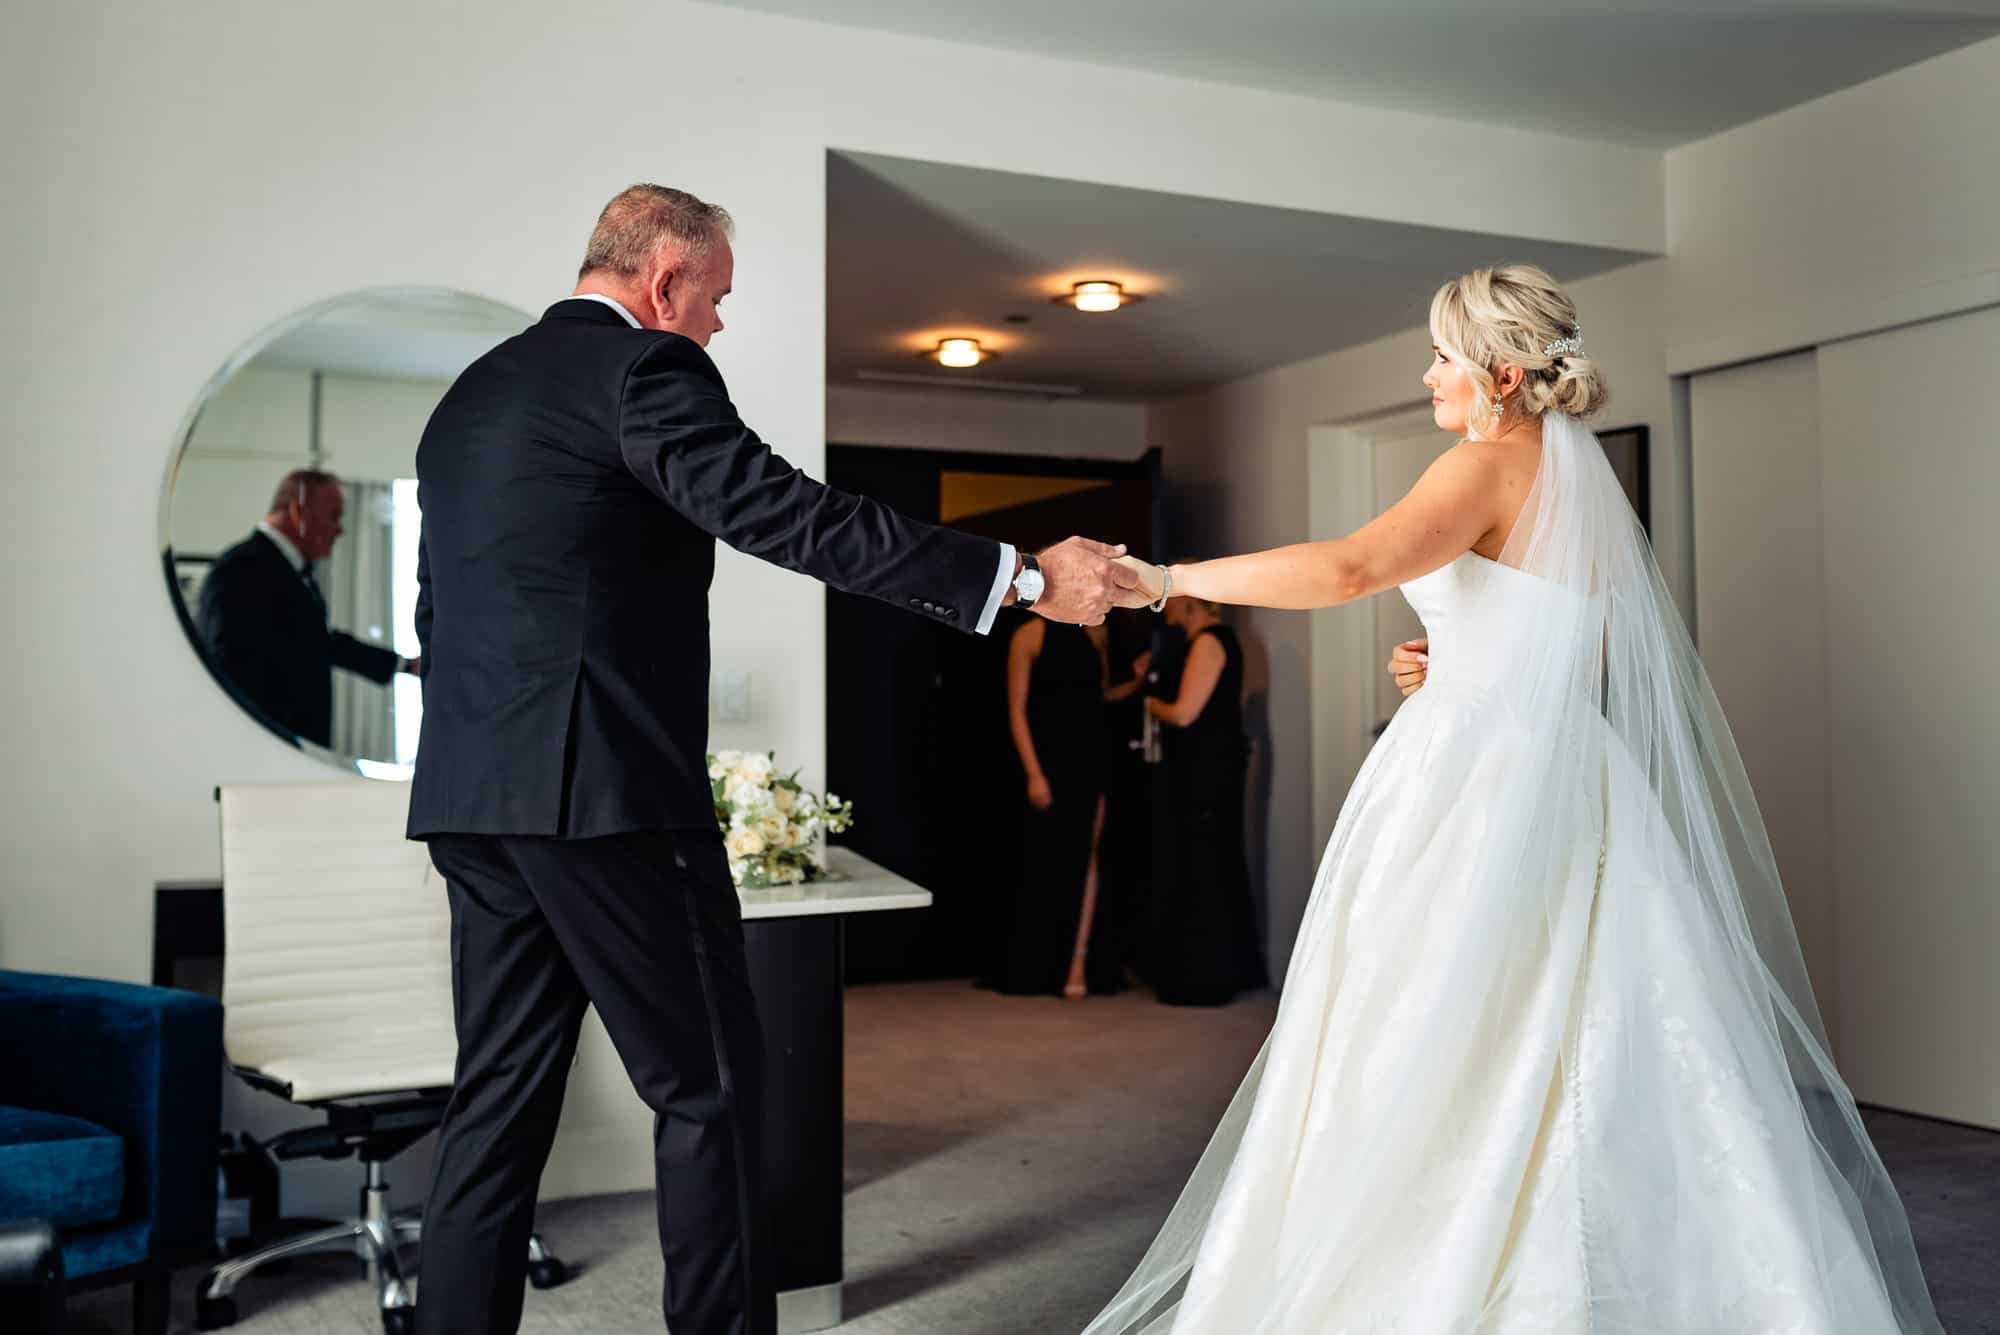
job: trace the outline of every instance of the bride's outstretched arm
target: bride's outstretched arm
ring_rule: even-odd
[[[1443,454],[1402,500],[1346,538],[1281,547],[1253,553],[1172,567],[1172,591],[1219,603],[1294,609],[1326,607],[1368,597],[1442,567],[1479,543],[1521,500],[1504,496],[1507,480],[1496,454],[1482,443],[1468,441]],[[1156,598],[1159,590],[1159,567],[1144,566],[1141,583]]]

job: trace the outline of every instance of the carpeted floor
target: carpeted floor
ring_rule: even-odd
[[[1166,1009],[1137,994],[1082,1003],[1006,998],[953,983],[854,988],[848,998],[847,1335],[1074,1335],[1119,1285],[1151,1238],[1268,1027],[1276,1000],[1264,995],[1215,1012]],[[1904,1195],[1945,1327],[1953,1335],[2000,1335],[2000,1135],[1889,1114],[1869,1114],[1876,1140]],[[523,1329],[529,1335],[612,1335],[659,1331],[659,1268],[650,1195],[637,1194],[548,1204],[537,1223],[578,1277],[558,1291],[529,1293]],[[339,1258],[311,1258],[287,1275],[252,1279],[238,1293],[245,1335],[372,1335],[380,1328],[356,1265]],[[122,1335],[129,1329],[122,1295],[91,1295],[71,1303],[75,1335]],[[177,1283],[174,1334],[192,1330],[193,1271]]]

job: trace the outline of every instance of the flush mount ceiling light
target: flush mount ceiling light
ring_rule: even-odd
[[[1057,303],[1071,306],[1080,311],[1090,313],[1117,311],[1121,306],[1138,302],[1144,298],[1126,292],[1122,283],[1110,280],[1087,280],[1074,283],[1071,292],[1054,298]]]
[[[973,367],[995,355],[985,350],[978,339],[967,337],[940,338],[936,349],[927,355],[946,367],[959,369]]]

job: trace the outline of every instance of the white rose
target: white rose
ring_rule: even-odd
[[[763,836],[756,829],[737,829],[727,836],[725,842],[728,853],[734,858],[745,859],[763,854],[766,846]]]
[[[749,819],[753,821],[761,819],[772,807],[771,797],[768,791],[739,775],[731,779],[725,790],[726,800],[741,811],[750,813]]]
[[[798,800],[798,795],[794,790],[784,787],[778,787],[773,790],[773,800],[777,810],[782,813],[790,813],[794,808]]]
[[[766,815],[756,823],[755,829],[762,837],[767,847],[782,847],[787,823],[774,812]]]
[[[748,753],[742,755],[732,767],[739,776],[760,787],[768,785],[772,772],[772,757],[766,753]]]
[[[806,844],[810,837],[806,829],[799,825],[795,824],[788,827],[785,833],[784,847],[789,848],[795,848]]]

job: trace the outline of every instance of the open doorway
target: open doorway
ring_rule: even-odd
[[[1005,663],[1011,634],[1024,615],[1004,609],[989,636],[971,636],[888,605],[829,590],[827,610],[829,786],[867,814],[842,841],[864,856],[934,891],[934,905],[927,912],[862,916],[848,926],[847,975],[854,983],[980,975],[1021,866],[1012,815],[1021,803],[1022,777],[1008,729]],[[910,515],[1034,549],[1080,533],[1151,550],[1157,525],[1159,457],[1156,450],[1128,463],[836,444],[828,447],[827,476],[832,485],[877,497]],[[1143,761],[1113,767],[1100,858],[1100,895],[1121,899],[1143,878],[1144,832],[1130,817],[1145,810]],[[1118,613],[1105,624],[1114,680],[1129,676],[1129,665],[1147,645],[1154,618]],[[1113,740],[1139,737],[1141,720],[1128,708],[1112,719]]]

